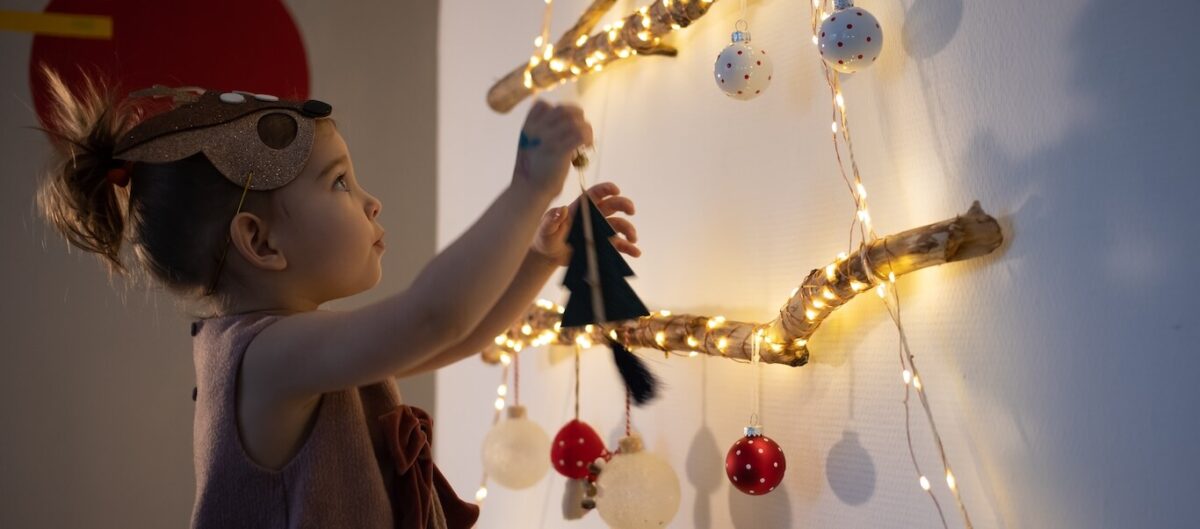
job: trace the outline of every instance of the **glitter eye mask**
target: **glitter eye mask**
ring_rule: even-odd
[[[207,91],[195,87],[173,88],[157,85],[151,88],[132,93],[130,97],[172,97],[177,107],[139,123],[118,141],[112,157],[127,162],[163,163],[177,161],[202,152],[223,176],[243,189],[235,215],[241,212],[248,190],[266,191],[281,187],[292,181],[307,163],[314,141],[316,119],[329,116],[333,110],[329,104],[316,100],[300,102],[280,100],[274,96],[241,91],[225,92]],[[228,236],[206,296],[215,292],[231,242]]]
[[[155,87],[132,93],[130,97],[172,97],[181,106],[152,117],[137,125],[118,141],[112,157],[123,161],[162,163],[177,161],[201,152],[229,180],[240,187],[260,191],[279,188],[293,180],[305,166],[313,147],[316,119],[329,116],[332,110],[330,105],[319,100],[285,101],[273,96],[240,91],[227,92],[207,91],[196,88]]]

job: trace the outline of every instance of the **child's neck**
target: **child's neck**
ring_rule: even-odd
[[[264,312],[290,314],[295,313],[313,311],[320,307],[320,302],[303,298],[298,296],[278,295],[274,293],[254,293],[248,292],[244,289],[239,289],[240,291],[237,295],[229,294],[217,311],[219,316],[241,314],[255,312]]]

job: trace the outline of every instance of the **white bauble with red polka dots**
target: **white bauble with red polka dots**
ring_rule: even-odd
[[[508,409],[508,417],[494,426],[484,438],[482,454],[483,465],[490,478],[506,488],[517,490],[527,488],[535,484],[543,478],[549,470],[550,464],[546,456],[550,448],[550,439],[543,429],[525,416],[525,408],[521,406],[513,406]]]
[[[750,33],[745,31],[735,31],[732,35],[732,43],[722,50],[718,56],[714,66],[714,79],[720,89],[730,97],[741,100],[753,99],[767,89],[773,76],[773,68],[770,58],[765,50],[757,49],[750,45]]]
[[[838,9],[820,24],[817,35],[818,48],[822,58],[831,68],[843,73],[853,73],[869,66],[875,62],[881,50],[883,40],[881,27],[877,19],[864,9],[855,6],[847,0],[838,0],[835,4]]]

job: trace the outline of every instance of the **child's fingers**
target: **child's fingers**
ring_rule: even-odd
[[[635,207],[633,202],[630,198],[622,196],[611,196],[596,204],[604,216],[609,216],[619,211],[631,215],[635,215]]]
[[[569,152],[573,153],[576,148],[581,145],[584,140],[583,135],[579,127],[575,125],[559,123],[551,126],[545,130],[544,135],[549,143],[553,146],[555,151],[562,152]]]
[[[533,105],[528,114],[522,129],[526,134],[543,142],[553,144],[561,142],[566,133],[573,130],[578,132],[578,141],[583,141],[584,138],[578,123],[583,121],[582,110],[562,105],[552,105],[538,99]],[[569,149],[574,147],[565,147]]]
[[[632,243],[637,243],[637,231],[632,222],[624,218],[615,216],[606,218],[608,221],[616,231],[624,235],[627,240]]]
[[[578,129],[580,124],[587,122],[584,118],[582,109],[574,105],[564,104],[552,108],[546,117],[548,122],[548,128],[552,129],[557,128],[564,128]]]
[[[606,182],[594,185],[586,191],[593,202],[598,204],[604,197],[613,194],[620,193],[615,183]],[[581,202],[577,197],[570,205],[568,211],[568,216],[573,218]]]
[[[530,129],[537,128],[545,117],[548,112],[552,109],[551,105],[540,99],[534,101],[527,115],[526,122],[526,129]]]
[[[592,200],[598,204],[598,205],[607,197],[620,194],[620,190],[616,184],[612,182],[603,182],[594,185],[588,189],[588,193]]]
[[[591,125],[581,118],[572,118],[556,127],[553,134],[561,139],[563,144],[562,148],[572,153],[581,148],[593,145],[593,131]]]
[[[593,142],[593,129],[583,116],[582,108],[571,105],[563,105],[554,109],[550,118],[551,120],[547,128],[547,134],[552,137],[559,138],[566,144],[561,147],[567,150],[573,150],[582,146],[590,146]]]
[[[641,251],[637,246],[626,240],[618,236],[614,236],[610,238],[611,245],[620,252],[635,257],[641,257]]]
[[[570,161],[582,145],[585,145],[586,140],[580,130],[576,128],[566,127],[560,127],[548,133],[550,148],[550,152],[563,157]]]
[[[583,141],[582,145],[585,146],[590,147],[594,146],[594,141],[593,128],[586,120],[582,120],[580,124]]]
[[[552,235],[561,230],[567,220],[567,215],[564,207],[558,207],[548,210],[544,215],[540,227],[540,233],[547,236]]]

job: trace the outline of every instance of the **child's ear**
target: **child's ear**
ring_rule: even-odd
[[[230,225],[231,246],[252,266],[263,270],[278,271],[285,269],[287,265],[286,258],[283,254],[281,249],[274,247],[269,236],[269,224],[252,213],[241,212],[234,217]]]

